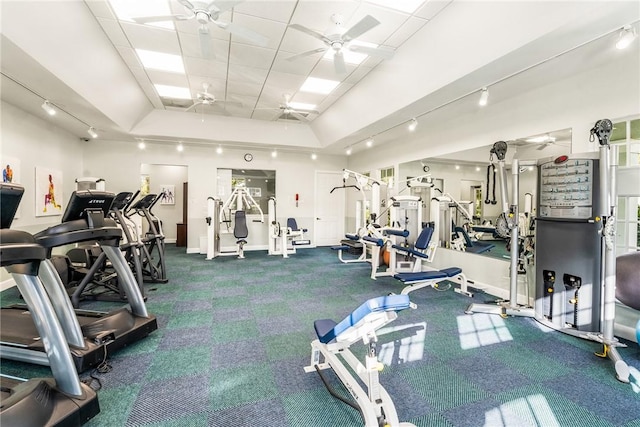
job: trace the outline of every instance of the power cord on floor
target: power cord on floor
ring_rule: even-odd
[[[104,346],[104,356],[102,362],[95,368],[89,373],[89,378],[82,379],[81,382],[92,388],[95,391],[99,391],[102,387],[102,383],[100,378],[95,375],[99,374],[97,373],[104,374],[111,372],[113,368],[107,361],[107,348],[105,343]],[[92,385],[97,382],[97,387]]]

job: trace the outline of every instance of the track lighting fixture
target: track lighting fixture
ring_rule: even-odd
[[[176,148],[178,152],[182,152],[184,151],[184,147],[182,143],[180,142],[176,147]]]
[[[485,106],[487,105],[489,93],[488,92],[488,87],[487,89],[486,87],[482,89],[481,94],[479,100],[479,105],[481,106]]]
[[[86,132],[94,139],[95,139],[99,136],[93,127],[89,127],[88,131]]]
[[[416,118],[412,118],[409,123],[408,127],[409,131],[414,131],[416,128],[418,124],[418,122]]]
[[[48,100],[45,100],[41,106],[43,109],[48,115],[52,116],[56,114],[56,110],[55,109]]]
[[[314,160],[318,159],[317,158],[317,154],[316,153],[312,153],[311,155],[311,159]]]
[[[144,150],[146,147],[146,145],[144,141],[140,141],[138,144],[138,148],[141,150]]]
[[[347,156],[351,155],[352,153],[352,149],[351,147],[347,147],[346,151],[345,152]]]
[[[275,150],[271,152],[271,154],[272,158],[276,158],[277,156],[277,151]]]
[[[223,149],[221,145],[219,145],[216,149],[216,153],[218,154],[222,154],[223,153]]]
[[[624,49],[630,45],[636,37],[637,35],[634,28],[630,26],[626,26],[622,28],[619,34],[618,39],[616,43],[616,49]]]
[[[372,146],[374,142],[373,138],[369,138],[366,142],[366,146],[368,147],[372,147]]]

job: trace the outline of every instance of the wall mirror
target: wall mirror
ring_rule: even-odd
[[[276,174],[275,170],[250,169],[217,169],[218,185],[218,197],[224,202],[230,197],[234,189],[239,186],[245,187],[248,193],[260,207],[265,216],[268,212],[268,201],[270,197],[275,197],[276,181]],[[245,210],[248,215],[260,213],[257,208],[253,207]]]

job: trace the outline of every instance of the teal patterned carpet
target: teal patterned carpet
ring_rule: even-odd
[[[328,248],[302,249],[288,259],[269,256],[264,251],[248,252],[244,260],[228,257],[206,261],[203,255],[189,255],[171,246],[167,250],[169,284],[147,285],[148,309],[158,317],[159,329],[144,339],[110,356],[111,373],[97,374],[103,386],[98,392],[102,412],[88,426],[162,426],[277,427],[363,426],[358,412],[329,395],[317,374],[302,371],[309,361],[314,319],[326,318],[339,321],[369,298],[400,292],[403,285],[391,278],[370,279],[368,264],[340,264],[335,253]],[[395,330],[378,338],[379,359],[386,365],[379,378],[393,398],[401,421],[409,421],[418,426],[517,426],[601,426],[640,427],[640,350],[634,342],[620,351],[636,376],[634,386],[616,381],[611,362],[594,356],[600,345],[548,330],[528,318],[506,318],[484,314],[464,315],[464,310],[472,300],[453,292],[426,288],[409,294],[418,309],[401,311],[397,320],[388,326]],[[49,376],[48,368],[3,360],[2,373],[23,377]],[[19,300],[14,288],[0,294],[3,306]],[[114,303],[91,302],[81,308],[108,309],[119,305]],[[330,382],[345,396],[349,395],[330,371]],[[482,303],[492,297],[479,293],[473,301]],[[361,343],[351,347],[361,357],[365,349]]]

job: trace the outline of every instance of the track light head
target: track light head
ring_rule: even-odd
[[[368,147],[372,147],[372,146],[374,142],[373,138],[369,138],[366,142],[366,146]]]
[[[184,146],[181,142],[176,146],[176,150],[179,152],[183,152],[184,150]]]
[[[88,128],[87,132],[91,137],[91,138],[95,139],[99,136],[93,127],[89,127],[89,130]]]
[[[481,106],[485,106],[487,105],[489,93],[488,92],[488,87],[487,89],[486,87],[481,90],[481,94],[479,100],[479,105]]]
[[[318,159],[317,158],[317,154],[316,153],[312,153],[311,155],[311,159],[314,160]]]
[[[621,50],[626,48],[633,42],[637,35],[634,28],[630,26],[625,26],[620,32],[616,44],[616,48]]]
[[[351,147],[347,147],[346,151],[345,152],[347,156],[351,155],[352,153],[352,149]]]
[[[140,150],[144,150],[146,147],[146,143],[145,145],[144,141],[140,141],[138,144],[138,147]]]
[[[416,118],[412,118],[409,123],[408,127],[409,131],[414,131],[416,128],[418,124],[418,122]]]
[[[272,158],[276,158],[277,156],[277,151],[275,150],[271,152],[271,154]]]
[[[52,116],[56,114],[56,110],[55,109],[48,100],[45,100],[41,106],[43,109],[48,115]]]

